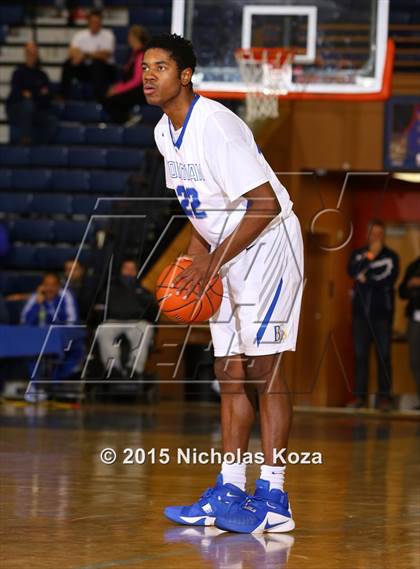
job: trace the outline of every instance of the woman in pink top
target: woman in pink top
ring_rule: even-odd
[[[138,25],[134,25],[130,27],[128,34],[128,43],[132,50],[127,62],[124,66],[123,71],[122,80],[109,88],[104,103],[105,108],[113,121],[120,123],[126,122],[129,118],[130,112],[133,107],[138,104],[144,104],[145,100],[142,88],[142,64],[144,52],[144,48],[150,38],[148,31],[143,27]]]

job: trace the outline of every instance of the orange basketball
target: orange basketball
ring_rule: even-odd
[[[223,291],[222,280],[218,274],[215,274],[200,296],[199,296],[198,286],[185,300],[182,293],[179,295],[176,294],[178,287],[174,285],[175,278],[186,268],[193,262],[190,259],[181,257],[164,269],[157,280],[156,291],[156,297],[162,311],[168,318],[187,323],[198,322],[205,322],[219,309],[223,295]]]

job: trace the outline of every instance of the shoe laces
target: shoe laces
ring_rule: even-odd
[[[201,496],[201,498],[205,499],[210,498],[213,494],[215,490],[215,488],[208,488]]]
[[[266,498],[258,496],[249,496],[251,497],[247,497],[241,504],[241,507],[245,507],[249,505],[253,505],[253,502],[256,501],[262,502],[266,501]]]

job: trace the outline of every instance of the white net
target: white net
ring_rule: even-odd
[[[237,49],[236,56],[242,79],[247,88],[246,99],[246,122],[252,122],[258,119],[275,118],[279,115],[278,106],[278,99],[280,95],[285,95],[289,92],[292,81],[292,52],[287,52],[279,49],[275,50],[271,49]]]

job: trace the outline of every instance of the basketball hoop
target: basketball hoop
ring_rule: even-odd
[[[293,50],[281,48],[264,48],[258,47],[248,49],[240,48],[235,51],[235,57],[239,67],[242,79],[247,88],[246,97],[246,121],[251,122],[260,119],[278,117],[278,100],[279,96],[285,95],[289,92],[292,81],[292,68]]]

